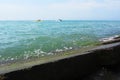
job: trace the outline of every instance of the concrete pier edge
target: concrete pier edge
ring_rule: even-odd
[[[118,43],[115,43],[99,46],[87,52],[84,53],[86,54],[71,56],[71,57],[58,60],[56,60],[56,61],[43,64],[34,66],[32,68],[19,70],[14,71],[7,73],[1,74],[0,79],[1,80],[57,80],[72,79],[76,79],[81,78],[86,75],[90,74],[95,71],[102,67],[103,66],[110,66],[115,65],[120,63],[120,42],[116,42]]]

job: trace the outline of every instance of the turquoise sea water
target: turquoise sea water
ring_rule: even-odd
[[[62,22],[54,21],[50,20],[52,21],[33,22],[35,21],[0,21],[0,62],[16,60],[23,59],[27,59],[31,57],[39,57],[52,55],[57,54],[60,52],[73,49],[91,46],[92,45],[94,45],[99,42],[99,39],[112,36],[115,35],[119,35],[120,33],[120,21],[79,21],[75,20],[67,21],[67,20]]]

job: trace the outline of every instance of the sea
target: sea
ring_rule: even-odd
[[[56,55],[62,52],[72,50],[79,49],[96,45],[100,43],[100,39],[113,36],[116,35],[120,35],[120,21],[110,21],[88,20],[64,20],[60,22],[55,20],[45,20],[38,22],[30,20],[26,21],[0,21],[0,62],[6,62],[18,60],[26,60],[31,58],[34,57],[34,58],[48,56]]]

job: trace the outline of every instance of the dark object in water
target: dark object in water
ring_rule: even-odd
[[[39,19],[37,20],[35,21],[37,22],[41,22],[41,20]]]
[[[62,19],[57,19],[61,22],[62,22]]]

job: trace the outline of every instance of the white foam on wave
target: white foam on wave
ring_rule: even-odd
[[[29,54],[24,54],[23,57],[24,55],[24,59],[28,59],[29,58]]]
[[[18,60],[16,58],[10,57],[3,58],[5,57],[1,58],[0,62],[4,62],[5,60],[5,62],[9,61]]]
[[[56,52],[62,52],[64,50],[60,49],[56,49]]]
[[[47,55],[48,53],[41,50],[41,49],[37,49],[33,51],[25,51],[23,56],[25,60],[26,59],[27,59],[31,57],[38,57]],[[53,53],[49,53],[49,55],[51,54]]]
[[[54,53],[50,52],[46,54],[50,55],[54,55]]]
[[[37,49],[33,51],[25,51],[23,56],[25,60],[26,59],[27,59],[31,57],[38,57],[43,56],[41,57],[45,56],[54,55],[56,53],[57,53],[69,50],[74,49],[71,47],[63,47],[63,49],[57,49],[53,52],[44,52],[43,50],[39,49]]]
[[[66,50],[70,49],[68,47],[64,47],[65,51]]]
[[[73,47],[64,47],[65,50],[69,50],[73,49]]]
[[[5,62],[9,61],[7,62],[11,61],[20,60],[18,59],[22,60],[21,59],[25,60],[29,59],[33,57],[37,57],[50,56],[55,55],[60,52],[62,52],[73,49],[72,47],[65,47],[67,46],[63,47],[63,49],[56,49],[53,53],[52,51],[50,52],[46,52],[40,49],[36,49],[33,51],[24,51],[24,54],[22,54],[18,56],[13,56],[15,57],[11,56],[7,57],[2,57],[4,56],[0,55],[0,59],[1,61],[0,62]]]
[[[14,58],[9,59],[12,60],[14,60]]]
[[[74,49],[71,47],[69,47],[69,49]]]
[[[58,53],[59,52],[61,52],[73,49],[72,47],[63,47],[63,49],[57,49],[54,51]]]
[[[1,60],[0,58],[1,61],[0,62],[4,61],[2,62],[7,61],[5,62],[9,61],[12,61],[20,59],[22,59],[26,60],[31,58],[32,57],[41,57],[46,56],[57,55],[54,53],[57,53],[69,50],[74,49],[71,47],[63,47],[63,49],[57,49],[53,52],[45,52],[40,49],[37,49],[33,51],[24,51],[24,54],[20,54],[22,55],[11,57],[13,56],[6,57],[6,58],[1,55],[0,56]]]
[[[6,61],[11,61],[19,59],[17,57],[17,59],[12,57],[8,57],[7,59],[6,57]]]
[[[105,38],[103,38],[98,41],[105,42],[111,41],[115,39],[120,38],[120,36],[118,35],[116,35],[111,37]]]

